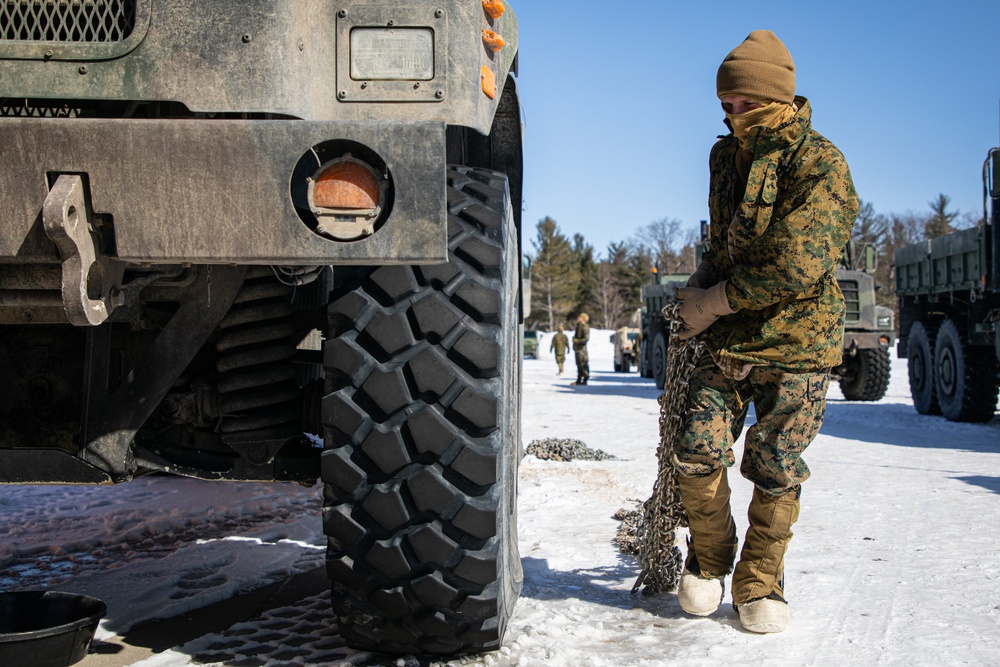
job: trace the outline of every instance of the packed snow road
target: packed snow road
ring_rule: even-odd
[[[639,665],[990,665],[1000,653],[1000,417],[987,424],[957,424],[915,413],[908,394],[905,360],[895,360],[888,396],[874,404],[844,401],[835,385],[830,391],[825,426],[805,456],[813,475],[803,488],[802,514],[787,558],[786,587],[793,620],[788,632],[763,637],[742,631],[728,603],[707,619],[684,616],[673,593],[650,597],[630,594],[637,572],[633,557],[619,553],[612,542],[619,524],[612,514],[648,497],[656,471],[657,393],[652,381],[613,371],[607,332],[593,331],[590,348],[592,379],[584,388],[569,385],[576,372],[570,359],[561,378],[542,338],[540,359],[524,361],[523,444],[547,438],[574,438],[618,458],[608,460],[557,462],[525,457],[520,472],[519,535],[526,582],[501,652],[441,662],[450,665],[541,665],[560,667]],[[340,641],[325,594],[318,489],[274,484],[225,484],[156,476],[113,488],[0,487],[0,584],[4,589],[45,587],[97,595],[109,604],[94,652],[78,664],[83,667],[213,665],[429,665],[435,660],[379,657],[350,650]],[[733,475],[735,519],[742,535],[751,486]]]

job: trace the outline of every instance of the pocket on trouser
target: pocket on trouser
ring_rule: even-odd
[[[687,477],[699,477],[708,475],[720,467],[730,467],[736,462],[732,447],[736,437],[742,429],[744,412],[731,404],[738,399],[731,381],[722,374],[709,356],[705,355],[699,362],[691,378],[689,400],[685,426],[674,449],[673,461],[680,474]]]
[[[754,406],[758,421],[748,429],[741,466],[741,474],[767,493],[778,495],[795,488],[810,476],[809,469],[802,457],[803,452],[819,433],[825,415],[826,395],[829,384],[829,373],[790,373],[773,369],[755,369],[751,374],[755,392]]]

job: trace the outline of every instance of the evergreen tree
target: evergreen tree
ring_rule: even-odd
[[[958,216],[959,212],[950,212],[946,209],[950,203],[950,197],[940,193],[937,198],[929,203],[932,213],[927,219],[924,232],[925,238],[930,239],[947,234],[956,230],[952,223]]]
[[[573,239],[572,252],[576,264],[578,283],[572,315],[577,315],[586,311],[590,316],[596,308],[596,301],[595,294],[600,277],[595,259],[593,246],[587,243],[581,234],[575,234]],[[604,327],[608,324],[598,316],[591,322],[592,326]]]
[[[549,331],[555,330],[556,326],[562,326],[568,312],[574,305],[579,280],[578,265],[567,237],[560,232],[558,225],[552,218],[546,217],[537,224],[537,236],[533,243],[535,253],[532,259],[532,309],[547,326]]]
[[[853,252],[852,267],[865,270],[865,247],[869,246],[874,249],[877,260],[876,268],[873,274],[876,285],[876,302],[880,305],[895,306],[895,297],[892,290],[893,280],[893,260],[895,249],[891,246],[890,221],[886,216],[877,213],[871,203],[861,201],[858,216],[852,231]]]

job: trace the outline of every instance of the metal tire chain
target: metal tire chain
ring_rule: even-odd
[[[641,505],[636,540],[638,556],[641,571],[632,589],[633,594],[643,587],[643,594],[672,591],[677,587],[683,567],[683,558],[676,544],[676,529],[688,525],[681,500],[676,468],[673,463],[674,448],[684,426],[689,399],[689,381],[698,359],[705,347],[702,341],[695,339],[681,341],[678,336],[684,325],[678,314],[680,301],[674,301],[664,306],[663,313],[669,323],[669,342],[667,354],[664,391],[658,399],[660,407],[659,431],[660,441],[657,449],[658,473],[650,498]]]

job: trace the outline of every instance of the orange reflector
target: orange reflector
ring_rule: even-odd
[[[313,205],[318,208],[337,209],[372,209],[379,205],[379,187],[372,172],[358,163],[345,161],[332,164],[317,177],[313,190]]]
[[[487,48],[488,48],[493,52],[499,52],[505,45],[505,40],[500,35],[493,31],[484,29],[482,32],[482,39]]]
[[[482,4],[484,9],[493,19],[497,19],[504,13],[506,9],[501,0],[482,0]]]
[[[495,98],[497,90],[495,75],[489,67],[484,65],[481,69],[481,84],[483,92],[491,99]]]

